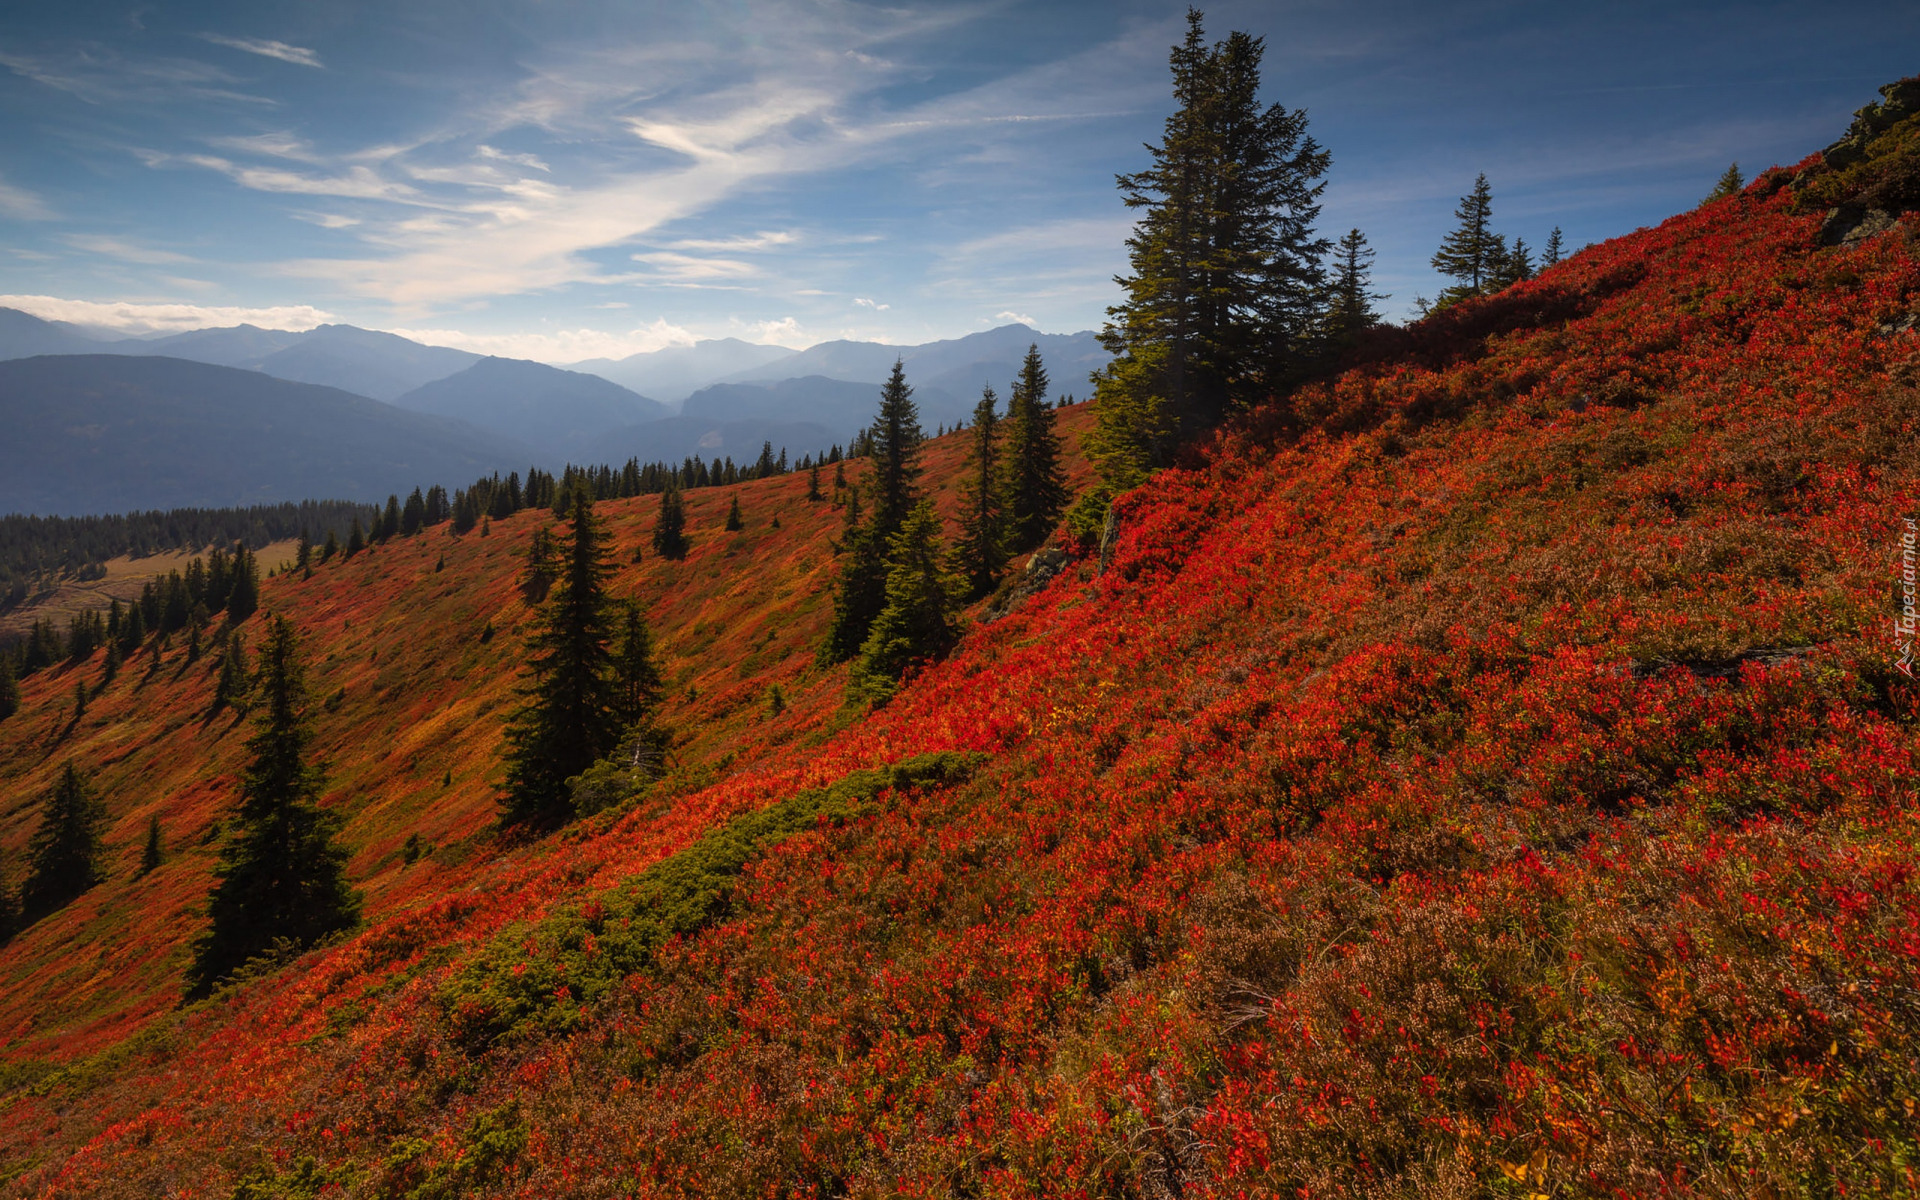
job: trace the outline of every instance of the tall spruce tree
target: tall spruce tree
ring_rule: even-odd
[[[744,529],[744,521],[737,492],[732,497],[724,525],[725,530],[729,532],[737,532]]]
[[[1442,292],[1441,303],[1446,303],[1484,294],[1492,287],[1506,255],[1504,239],[1491,230],[1491,190],[1485,174],[1480,173],[1470,194],[1462,198],[1455,214],[1458,223],[1433,256],[1431,264],[1436,271],[1457,281],[1457,285]]]
[[[919,451],[924,435],[901,362],[898,358],[882,391],[877,417],[864,435],[872,462],[866,481],[866,521],[849,529],[845,542],[848,552],[835,593],[835,611],[827,637],[826,654],[828,661],[844,661],[860,653],[876,617],[887,604],[888,546],[918,500]]]
[[[1004,512],[1001,499],[1002,485],[999,468],[997,399],[990,385],[986,387],[974,411],[969,467],[970,475],[962,491],[961,533],[955,549],[955,564],[971,595],[980,596],[990,590],[1006,559]]]
[[[1703,200],[1703,204],[1710,203],[1739,194],[1745,185],[1745,179],[1736,161],[1720,176],[1714,188]]]
[[[572,816],[572,799],[565,783],[614,748],[621,734],[613,673],[612,618],[605,585],[612,572],[604,533],[584,486],[572,490],[570,541],[555,592],[542,607],[520,693],[524,700],[509,720],[506,787],[501,802],[503,820],[509,824],[554,824]]]
[[[1558,264],[1563,259],[1563,234],[1561,228],[1556,225],[1550,233],[1542,253],[1540,264],[1543,270]]]
[[[309,758],[312,736],[298,638],[290,621],[272,616],[260,652],[260,710],[246,747],[252,759],[242,778],[237,833],[223,846],[208,909],[209,925],[197,942],[189,977],[189,996],[205,995],[215,984],[251,959],[273,949],[280,940],[301,947],[358,922],[361,898],[345,879],[348,852],[335,841],[339,820],[317,804],[325,773]]]
[[[361,525],[359,517],[355,515],[352,519],[349,537],[345,550],[345,557],[350,558],[358,554],[366,548],[366,537]]]
[[[1002,488],[1007,551],[1017,554],[1033,549],[1053,530],[1069,498],[1061,465],[1061,444],[1055,429],[1055,411],[1047,401],[1049,380],[1036,345],[1031,344],[1009,397]]]
[[[670,479],[661,494],[658,516],[652,534],[652,544],[657,554],[669,559],[683,559],[688,551],[689,543],[685,535],[685,514],[684,503],[679,486]]]
[[[21,906],[28,918],[33,920],[70,902],[104,878],[99,863],[102,827],[106,819],[105,807],[71,762],[67,762],[44,806],[39,824],[28,845],[28,873],[21,887]]]
[[[1178,439],[1210,424],[1228,410],[1278,391],[1304,367],[1315,330],[1327,241],[1313,232],[1330,157],[1307,133],[1306,111],[1258,104],[1263,40],[1238,31],[1209,47],[1200,12],[1189,8],[1187,37],[1170,55],[1176,108],[1146,170],[1117,177],[1128,207],[1142,214],[1128,243],[1130,274],[1117,278],[1127,297],[1113,309],[1100,337],[1115,359],[1097,378],[1096,428],[1086,442],[1101,479],[1076,511],[1076,528],[1096,527],[1110,497],[1165,463]]]
[[[958,636],[953,621],[954,600],[962,584],[947,572],[947,553],[940,539],[940,520],[930,501],[921,501],[912,508],[888,544],[885,604],[876,618],[849,679],[854,694],[879,700],[891,694],[905,671],[945,651]]]
[[[1324,321],[1329,350],[1336,354],[1351,348],[1360,333],[1379,324],[1382,319],[1374,304],[1387,296],[1370,291],[1370,273],[1375,254],[1358,228],[1353,228],[1339,240],[1335,252],[1333,276],[1329,289]]]
[[[158,814],[150,815],[139,871],[142,876],[152,873],[162,865],[164,857],[164,848],[161,825]]]
[[[651,628],[638,604],[629,602],[623,606],[618,643],[613,662],[616,703],[616,718],[622,727],[631,730],[650,724],[665,689],[665,682],[655,657]]]
[[[228,593],[226,608],[228,620],[235,624],[243,622],[257,610],[259,599],[259,575],[257,558],[243,544],[236,544],[230,571],[230,589]]]

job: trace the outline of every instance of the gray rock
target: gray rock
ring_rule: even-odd
[[[1819,240],[1822,246],[1853,246],[1869,238],[1896,228],[1900,222],[1895,215],[1880,209],[1864,210],[1844,205],[1829,211],[1820,231]]]

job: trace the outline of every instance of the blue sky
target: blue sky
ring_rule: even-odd
[[[250,321],[292,329],[337,320],[491,352],[563,362],[722,335],[801,346],[839,336],[914,343],[1024,319],[1051,333],[1098,326],[1124,263],[1125,216],[1112,176],[1139,168],[1169,109],[1166,50],[1182,33],[1184,5],[1146,2],[869,4],[759,0],[669,4],[577,0],[179,3],[12,0],[0,15],[0,304],[137,332]],[[1901,3],[1269,3],[1208,5],[1209,33],[1241,29],[1266,37],[1266,97],[1310,112],[1312,132],[1334,155],[1321,225],[1330,236],[1358,225],[1379,251],[1375,281],[1396,316],[1442,285],[1426,262],[1477,171],[1489,174],[1497,228],[1538,246],[1557,223],[1573,247],[1656,222],[1698,200],[1732,159],[1749,171],[1798,158],[1830,141],[1881,83],[1920,70],[1920,5]]]

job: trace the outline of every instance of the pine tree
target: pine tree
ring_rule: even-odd
[[[972,477],[963,485],[960,539],[956,546],[956,566],[973,596],[984,595],[992,586],[1005,561],[1005,526],[997,440],[999,422],[995,410],[997,397],[988,385],[974,411],[969,467]]]
[[[1702,204],[1710,203],[1739,194],[1745,186],[1745,179],[1736,161],[1720,176],[1713,190],[1703,199]]]
[[[1497,291],[1532,278],[1535,273],[1535,266],[1529,249],[1523,239],[1516,237],[1510,248],[1505,248],[1495,271],[1489,291]]]
[[[98,687],[101,691],[116,678],[122,662],[122,652],[118,641],[109,639],[103,661],[101,678]]]
[[[556,592],[542,608],[521,693],[524,702],[509,719],[506,790],[502,800],[503,819],[509,824],[558,822],[572,815],[572,801],[565,782],[611,751],[620,735],[612,668],[610,613],[604,586],[612,571],[605,547],[605,537],[586,490],[573,492],[571,542]]]
[[[243,636],[235,630],[226,638],[214,694],[214,708],[231,707],[244,711],[250,687]]]
[[[139,871],[142,876],[150,874],[163,864],[164,849],[161,826],[158,814],[150,815]]]
[[[301,572],[303,578],[310,578],[312,573],[313,548],[307,530],[303,527],[297,546],[294,567]]]
[[[918,453],[924,436],[901,361],[897,360],[882,395],[876,419],[865,435],[873,464],[865,482],[868,498],[866,523],[850,529],[846,541],[849,554],[842,567],[835,598],[835,609],[826,644],[827,661],[844,661],[861,652],[875,618],[886,605],[887,548],[919,498],[917,483],[920,472]]]
[[[652,544],[657,554],[669,559],[683,559],[688,551],[689,542],[685,535],[685,516],[684,503],[678,486],[670,483],[661,493],[659,512],[652,535]]]
[[[85,679],[75,679],[72,723],[77,724],[85,717],[89,696]]]
[[[334,841],[339,820],[317,805],[325,774],[308,758],[312,737],[298,639],[290,621],[272,617],[261,650],[260,712],[246,746],[252,760],[242,779],[238,834],[223,847],[209,904],[209,927],[197,941],[189,978],[189,996],[206,995],[217,982],[282,940],[301,947],[358,922],[361,899],[344,878],[348,852]]]
[[[420,532],[426,525],[426,505],[424,496],[420,488],[415,487],[405,503],[400,515],[399,524],[400,533],[404,536],[412,536]]]
[[[740,531],[745,527],[737,493],[732,497],[724,525],[725,530],[731,532]]]
[[[21,908],[33,920],[64,905],[103,879],[99,863],[101,844],[100,832],[106,818],[104,806],[71,762],[67,762],[43,808],[40,823],[28,846],[29,871],[21,889]]]
[[[325,563],[341,552],[341,548],[337,536],[336,531],[330,528],[321,552],[321,562]]]
[[[1176,108],[1146,170],[1117,178],[1128,208],[1144,210],[1128,242],[1130,274],[1119,280],[1126,294],[1100,335],[1114,359],[1097,380],[1096,434],[1086,440],[1101,480],[1076,509],[1075,528],[1096,527],[1111,496],[1140,482],[1149,470],[1165,464],[1178,438],[1214,423],[1224,412],[1275,392],[1304,367],[1322,287],[1321,262],[1330,245],[1313,232],[1330,157],[1307,133],[1306,112],[1257,102],[1264,41],[1238,31],[1208,47],[1199,11],[1189,9],[1187,38],[1170,53]]]
[[[824,497],[820,487],[819,463],[812,463],[808,469],[808,488],[805,499],[810,502],[820,502]]]
[[[613,663],[616,700],[616,716],[623,729],[632,730],[648,726],[664,692],[665,683],[654,654],[651,629],[638,605],[629,601],[623,608],[619,640]]]
[[[346,557],[350,559],[366,548],[366,537],[357,514],[352,520],[349,537],[345,551]]]
[[[13,655],[0,650],[0,720],[4,720],[16,714],[20,706],[20,692]]]
[[[910,512],[888,544],[885,605],[877,616],[849,680],[854,694],[879,699],[889,696],[906,670],[945,651],[958,636],[952,618],[955,597],[961,584],[946,572],[946,552],[940,540],[940,520],[931,503],[922,500]]]
[[[1486,294],[1504,257],[1504,240],[1491,230],[1491,191],[1485,175],[1481,172],[1470,194],[1462,198],[1455,214],[1459,224],[1445,239],[1430,262],[1435,270],[1458,281],[1457,286],[1442,293],[1442,302]]]
[[[1563,257],[1563,232],[1557,225],[1551,232],[1542,253],[1540,266],[1543,270],[1559,264]]]
[[[384,509],[377,519],[372,537],[374,541],[383,543],[398,534],[401,528],[401,515],[399,497],[391,493]]]
[[[231,571],[231,584],[226,607],[228,620],[235,624],[242,623],[257,610],[259,597],[259,579],[257,558],[242,544],[236,544]]]
[[[1325,317],[1326,336],[1329,350],[1337,354],[1351,348],[1360,333],[1379,324],[1382,318],[1373,303],[1387,297],[1370,291],[1370,271],[1375,254],[1360,229],[1354,228],[1340,239],[1335,252],[1334,278],[1330,288]]]
[[[1006,550],[1015,554],[1033,549],[1052,531],[1069,498],[1060,464],[1061,446],[1055,430],[1055,413],[1047,402],[1048,377],[1036,346],[1031,344],[1008,401],[1002,502],[1005,515]]]

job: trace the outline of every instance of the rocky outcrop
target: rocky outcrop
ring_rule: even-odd
[[[1851,246],[1876,235],[1897,228],[1900,222],[1896,215],[1883,209],[1861,209],[1849,206],[1830,209],[1820,231],[1820,243],[1825,246]]]
[[[990,601],[978,619],[983,625],[1006,615],[1028,599],[1043,590],[1069,563],[1068,555],[1058,548],[1048,547],[1038,551],[1029,558],[1021,574]]]
[[[1882,101],[1858,109],[1846,134],[1822,152],[1824,163],[1829,169],[1840,170],[1864,160],[1874,139],[1908,117],[1920,112],[1920,75],[1886,85],[1879,89]]]

